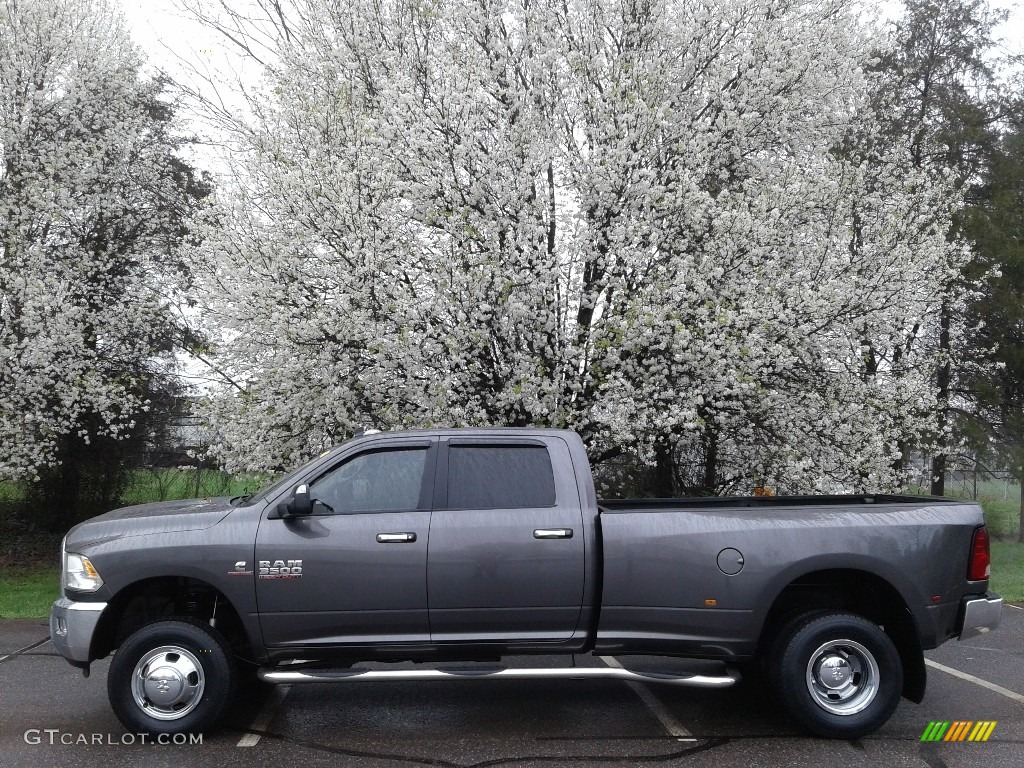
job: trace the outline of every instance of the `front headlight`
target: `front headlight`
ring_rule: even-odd
[[[64,572],[62,582],[64,588],[84,592],[94,592],[103,586],[103,580],[87,557],[78,554],[65,552],[64,557]]]

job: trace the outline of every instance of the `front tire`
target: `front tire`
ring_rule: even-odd
[[[877,730],[891,717],[899,702],[903,685],[902,663],[895,645],[880,627],[858,615],[844,612],[818,613],[798,617],[783,628],[772,648],[770,660],[770,682],[790,715],[811,733],[826,738],[849,739],[860,738]]]
[[[129,636],[114,655],[108,675],[108,697],[118,719],[132,732],[160,734],[200,732],[211,727],[217,722],[232,699],[237,673],[231,649],[221,635],[210,627],[187,621],[163,621],[142,627]]]

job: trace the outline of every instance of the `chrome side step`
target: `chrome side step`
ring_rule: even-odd
[[[697,675],[682,676],[655,672],[638,672],[610,667],[595,668],[585,667],[555,668],[478,668],[456,669],[362,670],[299,669],[293,670],[272,667],[259,669],[258,675],[261,680],[273,684],[408,681],[490,680],[565,680],[610,679],[647,683],[660,683],[678,686],[704,688],[726,688],[740,681],[739,674],[731,669],[721,676]]]

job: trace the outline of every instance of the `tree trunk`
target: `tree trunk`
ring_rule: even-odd
[[[675,496],[674,479],[674,469],[672,457],[672,446],[666,439],[665,443],[660,441],[655,445],[655,463],[653,475],[651,479],[651,493],[657,498],[671,498]]]
[[[931,486],[930,493],[935,496],[943,496],[945,492],[944,490],[947,459],[946,454],[941,454],[933,457],[931,467]]]
[[[941,310],[939,347],[943,357],[938,368],[936,377],[938,390],[937,407],[938,412],[937,427],[940,453],[933,457],[931,475],[931,495],[943,496],[945,492],[945,478],[947,466],[947,438],[945,434],[948,423],[948,415],[950,391],[951,369],[949,358],[950,350],[950,334],[951,318],[948,303],[944,300]]]
[[[1018,476],[1018,480],[1020,488],[1020,502],[1019,519],[1018,542],[1024,544],[1024,464],[1022,464],[1019,470]]]
[[[703,493],[710,496],[715,495],[717,490],[717,474],[718,452],[717,433],[714,426],[707,426],[705,433],[705,458],[703,484]]]

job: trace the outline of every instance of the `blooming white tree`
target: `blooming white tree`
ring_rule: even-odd
[[[426,2],[298,0],[274,17],[278,34],[263,88],[232,134],[234,183],[198,257],[208,290],[202,301],[224,386],[208,407],[220,427],[219,453],[234,467],[287,465],[364,425],[495,424],[568,426],[583,432],[596,458],[625,454],[657,467],[654,490],[719,492],[767,482],[791,490],[892,488],[901,446],[926,432],[934,405],[926,349],[916,342],[963,253],[943,236],[956,200],[941,171],[926,164],[909,169],[879,140],[866,64],[877,43],[846,0],[623,0]]]
[[[175,153],[180,143],[173,129],[171,107],[161,99],[161,82],[140,78],[141,59],[115,10],[103,0],[0,0],[0,445],[0,477],[38,482],[54,476],[58,498],[50,498],[51,508],[71,519],[83,489],[82,466],[96,458],[98,440],[109,455],[123,439],[133,434],[168,363],[168,353],[177,333],[167,294],[170,274],[181,266],[176,251],[188,234],[184,223],[207,190]],[[94,483],[112,482],[118,475],[107,466]]]

